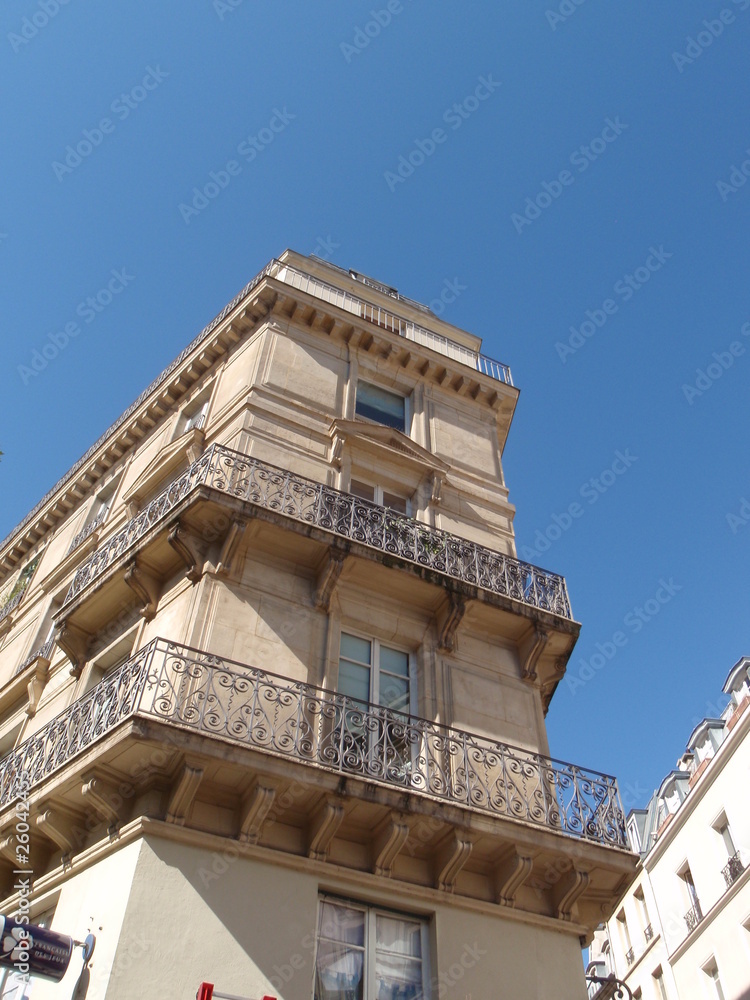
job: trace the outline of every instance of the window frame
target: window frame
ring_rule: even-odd
[[[315,937],[315,950],[313,964],[313,1000],[324,1000],[325,994],[318,994],[318,953],[321,937],[321,921],[324,904],[361,911],[365,916],[363,955],[362,986],[362,1000],[376,1000],[377,996],[376,963],[377,951],[377,917],[407,921],[419,925],[420,929],[421,992],[418,1000],[430,1000],[432,987],[430,954],[431,930],[431,918],[423,914],[402,911],[384,906],[343,897],[331,893],[319,892]]]
[[[358,375],[355,387],[354,410],[354,417],[380,426],[385,426],[409,436],[412,416],[409,395],[391,388],[387,388]],[[403,401],[404,414],[403,427],[397,426],[393,423],[385,420],[379,420],[359,412],[358,407],[361,385],[366,385],[378,391]]]
[[[401,494],[385,487],[381,484],[368,481],[352,475],[349,484],[349,492],[359,499],[374,503],[389,510],[407,517],[412,517],[412,504],[410,496]],[[386,494],[395,499],[403,501],[404,505],[404,511],[386,502]],[[361,492],[356,492],[355,485],[359,487],[370,487],[373,492],[372,498],[363,496]]]

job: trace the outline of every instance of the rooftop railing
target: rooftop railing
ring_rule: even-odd
[[[288,264],[277,262],[279,271],[271,272],[271,276],[290,285],[296,289],[311,295],[367,321],[375,324],[399,336],[417,343],[506,384],[513,385],[510,368],[455,341],[401,317],[389,310],[371,303]]]
[[[564,578],[451,533],[433,527],[379,505],[313,481],[216,444],[209,447],[187,471],[177,478],[119,531],[101,545],[78,570],[66,596],[66,605],[102,576],[115,561],[128,552],[154,527],[165,522],[177,505],[198,487],[204,486],[378,550],[395,557],[568,619],[573,618]]]
[[[0,806],[4,806],[70,762],[128,718],[145,717],[301,763],[422,794],[498,816],[542,826],[562,834],[627,849],[623,810],[614,778],[488,738],[412,716],[156,638],[0,762]]]

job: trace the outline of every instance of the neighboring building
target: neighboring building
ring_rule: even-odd
[[[0,847],[3,913],[14,912],[15,811],[25,774],[30,785],[32,914],[81,939],[90,930],[97,935],[87,999],[191,998],[203,980],[228,993],[299,1000],[439,998],[581,1000],[586,995],[579,946],[605,917],[635,868],[614,779],[550,759],[544,716],[578,636],[562,577],[518,561],[501,458],[518,396],[507,367],[482,356],[479,339],[440,320],[429,309],[364,276],[288,251],[259,274],[109,429],[0,546],[0,752]],[[36,982],[33,1000],[72,994],[73,969],[61,987]]]
[[[686,751],[658,789],[646,809],[630,811],[626,827],[632,848],[642,855],[635,879],[617,904],[605,932],[597,932],[588,970],[601,975],[613,974],[628,985],[634,996],[649,1000],[745,1000],[750,997],[750,734],[750,658],[744,656],[731,670],[722,690],[729,700],[717,718],[705,718],[691,733]]]

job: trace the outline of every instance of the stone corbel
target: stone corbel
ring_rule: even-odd
[[[82,776],[81,792],[85,800],[94,810],[98,816],[108,824],[108,832],[112,835],[117,831],[120,821],[119,813],[112,804],[110,799],[114,797],[116,793],[114,788],[100,778],[95,774],[90,773]]]
[[[80,673],[87,658],[87,653],[92,637],[90,633],[68,621],[61,621],[57,627],[55,634],[55,643],[64,651],[71,663],[70,674],[76,678],[80,677]]]
[[[521,665],[521,675],[523,680],[532,683],[537,680],[536,666],[549,638],[549,633],[539,625],[535,624],[529,633],[519,644],[519,654]]]
[[[435,862],[435,885],[440,890],[450,892],[454,891],[458,875],[468,860],[474,844],[463,832],[453,831],[438,850]]]
[[[56,809],[47,808],[36,816],[36,823],[39,830],[60,849],[63,859],[69,859],[80,842],[80,837],[76,835],[81,829],[71,816],[62,813]]]
[[[179,826],[184,825],[203,776],[203,769],[185,763],[179,777],[172,789],[167,810],[166,821]]]
[[[339,549],[329,548],[323,564],[317,575],[314,596],[314,604],[318,610],[329,611],[332,597],[343,570],[347,557],[347,553]]]
[[[391,877],[394,861],[405,845],[409,834],[409,826],[405,816],[399,813],[391,813],[376,829],[372,846],[373,870],[376,875],[383,877]]]
[[[224,539],[216,569],[217,574],[227,577],[231,575],[236,557],[242,540],[245,535],[248,524],[247,520],[234,519],[232,522]]]
[[[526,854],[520,854],[513,848],[508,856],[507,854],[496,867],[494,872],[495,890],[495,897],[498,904],[511,907],[515,906],[517,892],[526,880],[531,872],[533,864],[533,856]]]
[[[342,464],[345,440],[344,434],[337,433],[333,436],[331,451],[331,463],[335,468],[340,469]]]
[[[178,523],[173,525],[168,534],[168,540],[172,548],[176,551],[187,567],[187,578],[193,583],[198,582],[202,576],[203,568],[203,554],[200,550],[200,546],[194,535]]]
[[[147,621],[151,621],[156,613],[160,592],[160,583],[154,576],[138,565],[134,558],[126,571],[124,579],[126,583],[142,603],[140,613]]]
[[[553,894],[553,900],[556,910],[556,915],[560,920],[571,921],[574,906],[589,884],[589,873],[585,871],[574,868],[563,876],[555,887]]]
[[[460,595],[450,592],[447,600],[437,614],[438,636],[438,648],[444,652],[453,652],[455,645],[455,639],[457,631],[466,611],[467,603]]]
[[[430,504],[437,506],[441,503],[441,494],[443,483],[443,474],[434,471],[432,475],[431,487]]]
[[[40,698],[49,677],[49,667],[50,661],[41,657],[37,659],[33,675],[27,684],[28,698],[28,704],[25,711],[29,717],[33,717],[36,712]]]
[[[308,855],[312,860],[326,861],[334,837],[344,817],[344,807],[339,801],[328,797],[313,817],[310,825],[308,839]]]
[[[240,813],[240,828],[238,840],[243,843],[255,845],[259,842],[265,822],[276,798],[277,790],[274,786],[257,782],[243,800]]]

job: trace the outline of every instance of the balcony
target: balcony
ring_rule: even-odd
[[[688,932],[689,935],[698,925],[703,918],[703,916],[699,902],[696,900],[694,905],[685,915],[685,920]]]
[[[71,543],[68,550],[68,554],[74,551],[80,545],[95,531],[99,528],[106,518],[108,512],[108,508],[104,508],[80,531],[76,534]]]
[[[650,942],[654,936],[654,932],[651,924],[649,923],[644,929],[644,936],[646,943]]]
[[[635,960],[635,952],[633,947],[630,947],[627,951],[625,956],[627,965],[629,966],[633,964]]]
[[[722,870],[722,874],[725,880],[727,888],[730,888],[740,876],[744,870],[744,867],[741,860],[739,851],[729,858],[727,863]]]
[[[626,850],[624,816],[614,778],[480,736],[403,714],[156,638],[0,762],[0,808],[6,808],[21,794],[22,778],[32,789],[129,719],[149,719],[274,757],[428,797],[490,815],[543,827],[556,833]]]
[[[200,488],[206,488],[376,550],[394,559],[400,560],[567,619],[573,620],[564,578],[445,531],[430,526],[372,503],[215,444],[208,448],[187,471],[170,483],[148,506],[99,547],[77,571],[61,611],[86,590],[93,587],[118,560],[132,552],[144,537],[173,521],[176,508]]]

